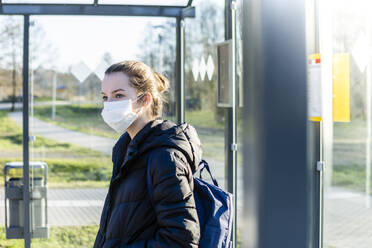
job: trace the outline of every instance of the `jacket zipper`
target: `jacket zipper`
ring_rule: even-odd
[[[106,215],[105,222],[103,228],[104,237],[106,240],[106,231],[110,215],[111,215],[112,207],[112,188],[115,186],[113,186],[118,179],[120,179],[123,173],[121,171],[120,173],[120,169],[119,169],[119,173],[114,177],[110,183],[109,189],[108,192],[108,202]]]

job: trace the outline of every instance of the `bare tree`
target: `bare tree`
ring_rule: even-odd
[[[0,50],[2,54],[1,58],[1,62],[4,67],[12,71],[11,81],[12,89],[12,93],[11,100],[12,104],[11,111],[14,111],[15,107],[17,88],[17,71],[19,70],[21,61],[22,39],[22,24],[19,19],[17,19],[11,16],[7,18],[3,18],[2,25],[3,28],[0,32],[0,44],[1,48]]]
[[[12,101],[11,111],[14,111],[17,95],[17,91],[23,86],[18,83],[18,75],[22,66],[23,35],[23,20],[12,16],[7,17],[2,17],[2,22],[0,28],[0,65],[7,70],[11,70],[11,78],[12,92],[10,95],[11,103]],[[45,33],[41,25],[35,25],[35,21],[30,21],[30,40],[29,47],[30,55],[29,59],[31,67],[41,66],[47,64],[51,67],[51,66],[58,55],[57,51],[45,38]]]
[[[43,67],[47,67],[51,68],[55,67],[55,62],[59,55],[57,49],[49,41],[45,39],[46,35],[44,30],[42,26],[38,24],[34,21],[31,21],[30,24],[30,60],[30,64],[32,68]]]

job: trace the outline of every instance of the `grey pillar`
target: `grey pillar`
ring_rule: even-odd
[[[311,177],[309,168],[307,148],[307,68],[305,29],[305,0],[243,0],[243,48],[244,70],[244,123],[243,127],[244,135],[244,150],[244,228],[240,234],[244,240],[244,247],[255,248],[271,248],[275,247],[296,248],[305,248],[309,246],[311,227],[310,221],[312,214],[310,206],[311,202],[309,191]]]

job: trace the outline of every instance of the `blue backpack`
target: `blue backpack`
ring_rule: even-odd
[[[200,248],[228,248],[232,247],[231,237],[233,214],[234,214],[233,207],[233,195],[230,193],[225,191],[218,186],[217,180],[213,177],[208,164],[205,160],[202,160],[199,165],[193,176],[194,178],[194,197],[200,224],[200,229],[201,233],[199,245]],[[148,157],[147,170],[147,185],[152,205],[154,206],[153,200],[152,198],[153,192],[150,175],[150,163],[152,155],[152,151]],[[208,183],[202,179],[201,174],[204,169],[207,170],[213,182],[213,184]],[[198,171],[200,174],[199,178],[195,176]]]

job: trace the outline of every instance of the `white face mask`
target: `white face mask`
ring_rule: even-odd
[[[132,103],[131,99],[127,99],[129,100],[125,100],[110,102],[104,102],[104,107],[101,113],[101,115],[106,123],[117,132],[119,133],[123,133],[136,119],[137,118],[139,113],[136,113],[132,111]]]

